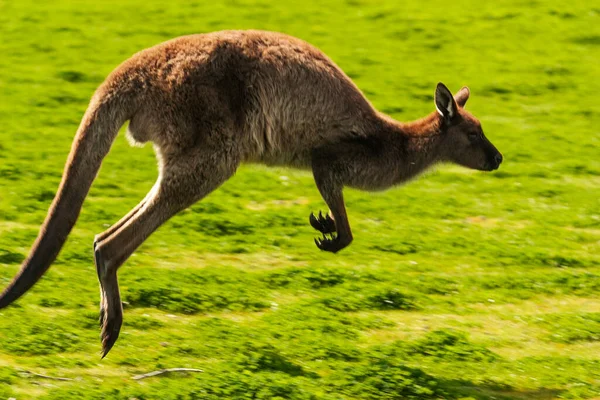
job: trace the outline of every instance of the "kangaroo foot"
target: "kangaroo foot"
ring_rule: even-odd
[[[113,305],[111,309],[105,306],[101,313],[103,319],[101,323],[101,336],[100,334],[102,345],[102,359],[106,356],[113,346],[118,338],[122,322],[122,310],[120,306]]]
[[[309,221],[312,227],[316,230],[324,234],[331,234],[336,232],[336,227],[335,222],[327,213],[324,217],[320,210],[317,218],[312,212],[309,217]]]
[[[95,254],[95,261],[98,275],[100,282],[101,295],[100,304],[100,316],[99,320],[101,329],[102,359],[106,356],[113,346],[118,338],[122,324],[123,314],[116,273],[107,272],[101,250],[96,247]]]
[[[105,313],[106,304],[104,300],[104,295],[102,292],[100,301],[99,320],[99,325],[101,329],[104,323],[106,312]]]

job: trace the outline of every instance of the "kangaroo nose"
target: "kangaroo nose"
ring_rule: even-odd
[[[499,165],[501,164],[503,160],[503,156],[499,153],[498,152],[495,156],[495,160],[498,166]]]

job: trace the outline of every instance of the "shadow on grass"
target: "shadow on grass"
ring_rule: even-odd
[[[23,261],[25,257],[21,254],[20,253],[16,253],[6,250],[0,250],[0,264],[19,264]]]

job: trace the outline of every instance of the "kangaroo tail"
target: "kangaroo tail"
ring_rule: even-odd
[[[9,305],[31,288],[41,277],[57,257],[79,215],[82,205],[97,174],[103,159],[108,153],[112,144],[124,122],[131,118],[133,106],[131,97],[126,89],[107,80],[94,95],[78,129],[65,167],[60,185],[38,236],[29,255],[23,263],[20,271],[0,296],[0,309]]]

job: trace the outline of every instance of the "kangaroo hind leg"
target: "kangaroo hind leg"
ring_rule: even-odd
[[[95,236],[93,244],[93,248],[95,253],[95,261],[98,277],[100,284],[100,294],[101,298],[100,303],[100,312],[99,321],[101,328],[104,322],[106,305],[105,301],[104,290],[102,286],[101,273],[100,266],[105,264],[100,259],[100,254],[96,252],[97,245],[105,239],[117,231],[136,215],[140,210],[145,205],[149,198],[153,197],[158,187],[158,182],[157,182],[143,200],[138,204],[115,224],[105,231]]]
[[[117,270],[138,247],[160,226],[171,217],[207,195],[228,179],[234,173],[238,163],[230,160],[226,153],[210,152],[205,150],[200,152],[189,152],[186,156],[165,160],[160,179],[137,211],[133,210],[129,219],[97,243],[95,251],[96,264],[101,288],[101,337],[104,357],[110,350],[118,338],[122,322],[123,313],[117,278]]]
[[[158,182],[157,182],[143,200],[139,203],[128,213],[117,222],[105,231],[97,235],[94,239],[93,248],[96,249],[97,244],[115,232],[129,221],[145,204],[150,197],[151,197],[158,186]]]

